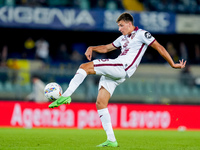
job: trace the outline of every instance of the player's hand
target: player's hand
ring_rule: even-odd
[[[92,51],[93,47],[88,47],[85,53],[86,58],[87,58],[90,62],[92,57],[92,53],[93,49]]]
[[[176,64],[174,64],[173,68],[178,69],[186,68],[185,67],[186,63],[186,59],[185,62],[183,59],[178,61],[180,62]]]

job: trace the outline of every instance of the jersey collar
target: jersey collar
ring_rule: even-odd
[[[136,26],[134,30],[135,31],[139,30],[138,26]]]
[[[134,27],[136,28],[130,33],[132,34],[127,35],[127,37],[131,37],[131,35],[139,30],[138,26]]]

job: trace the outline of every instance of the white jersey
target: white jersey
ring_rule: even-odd
[[[155,40],[155,38],[148,32],[137,27],[135,27],[135,30],[129,35],[122,35],[119,37],[112,43],[114,47],[119,48],[121,47],[121,53],[116,59],[121,63],[122,63],[129,78],[130,77],[131,77],[137,68],[148,46],[150,46]]]

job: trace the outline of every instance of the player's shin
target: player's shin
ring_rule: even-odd
[[[111,122],[111,118],[109,113],[108,108],[106,108],[98,110],[98,113],[101,120],[102,124],[103,127],[106,132],[107,136],[107,139],[113,142],[117,141],[116,140],[113,130]]]
[[[72,95],[73,93],[84,80],[85,79],[87,75],[86,71],[80,68],[79,68],[76,73],[74,77],[72,79],[69,84],[69,86],[66,91],[62,94],[62,96],[67,97]]]

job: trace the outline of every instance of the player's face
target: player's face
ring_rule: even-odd
[[[118,22],[119,31],[124,35],[130,34],[130,30],[131,24],[132,23],[128,22],[122,20]]]

